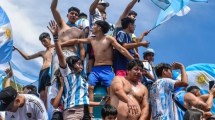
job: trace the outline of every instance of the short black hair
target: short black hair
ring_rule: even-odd
[[[37,92],[37,87],[33,85],[27,85],[23,87],[23,91],[26,87],[26,89],[30,89],[32,91]]]
[[[39,39],[41,41],[45,38],[47,38],[51,40],[49,33],[45,32],[44,32],[40,34]]]
[[[68,67],[72,70],[74,70],[74,64],[80,60],[82,60],[77,56],[71,56],[67,58],[66,61],[68,65]]]
[[[132,60],[128,62],[126,68],[128,69],[126,70],[131,70],[134,66],[138,66],[142,68],[143,70],[143,65],[142,61],[138,60],[140,59],[135,59],[133,60]]]
[[[101,26],[102,32],[105,34],[109,31],[110,27],[109,23],[105,21],[99,20],[94,23],[100,26]]]
[[[124,18],[121,20],[121,22],[122,28],[125,29],[130,25],[128,24],[134,24],[135,22],[136,21],[128,17]]]
[[[101,112],[102,118],[105,119],[105,117],[110,115],[117,116],[118,113],[116,108],[109,104],[107,104],[102,108]]]
[[[166,63],[159,63],[155,68],[155,70],[157,77],[161,77],[162,75],[163,70],[167,70],[168,69],[172,70],[172,68],[170,64]]]
[[[76,7],[71,7],[68,9],[68,13],[72,11],[76,11],[78,14],[79,16],[80,12],[80,9]]]
[[[128,14],[128,16],[133,15],[137,16],[137,13],[135,11],[131,10],[130,11]]]
[[[200,88],[196,86],[191,86],[187,88],[187,92],[191,92],[192,94],[193,90],[198,89],[196,90],[200,90]]]
[[[86,17],[87,18],[88,17],[87,14],[86,14],[82,12],[81,12],[78,17]]]
[[[200,119],[201,117],[202,115],[203,117],[203,112],[200,111],[196,109],[189,109],[185,112],[184,116],[184,120],[202,120]]]

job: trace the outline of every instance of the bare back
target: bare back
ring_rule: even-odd
[[[97,40],[96,38],[91,40],[91,44],[94,52],[95,60],[94,66],[105,65],[110,65],[114,64],[112,62],[112,57],[113,47],[110,40],[109,41],[108,37],[105,36],[102,40]]]
[[[59,38],[59,39],[61,43],[72,39],[77,38],[79,39],[83,37],[83,32],[79,29],[75,27],[73,27],[65,26],[63,29],[59,30],[58,34]],[[62,47],[63,50],[68,50],[72,52],[76,52],[75,53],[77,52],[77,48],[76,45],[72,45],[74,46],[70,46]]]
[[[128,108],[127,103],[124,102],[119,99],[114,92],[112,88],[111,89],[110,95],[111,97],[111,105],[112,105],[117,108],[118,113],[117,120],[139,120],[140,115],[141,117],[141,113],[142,107],[141,109],[142,104],[142,100],[145,93],[144,92],[144,87],[140,82],[136,85],[135,86],[133,85],[127,80],[123,77],[121,77],[121,80],[113,81],[112,84],[114,84],[114,82],[121,82],[123,85],[123,89],[127,96],[129,96],[132,101],[138,106],[138,114],[133,115],[130,113],[129,112]]]

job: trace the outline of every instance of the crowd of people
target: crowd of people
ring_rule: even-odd
[[[171,64],[165,63],[160,63],[155,66],[154,61],[155,52],[152,48],[148,48],[151,43],[143,38],[148,35],[150,31],[145,31],[137,38],[135,34],[135,24],[137,13],[131,9],[139,0],[131,0],[122,13],[115,25],[107,22],[107,16],[106,9],[110,4],[102,0],[94,0],[89,9],[89,20],[86,13],[81,13],[79,8],[75,7],[69,7],[67,15],[68,20],[64,21],[57,8],[58,0],[52,0],[50,7],[54,20],[51,20],[47,27],[51,34],[44,32],[39,36],[39,40],[46,49],[27,56],[27,54],[15,46],[13,50],[18,52],[27,60],[34,59],[39,57],[43,57],[43,63],[39,76],[39,82],[38,89],[32,85],[28,85],[23,88],[23,93],[17,92],[14,88],[10,86],[10,78],[12,74],[11,70],[6,70],[7,75],[5,87],[0,93],[0,111],[5,111],[0,119],[11,120],[70,120],[94,120],[93,107],[102,106],[101,115],[101,119],[106,120],[186,120],[202,120],[213,119],[213,115],[210,111],[213,104],[213,99],[215,96],[215,88],[212,88],[207,95],[201,95],[197,86],[189,86],[184,64],[177,62]],[[95,86],[101,86],[107,90],[107,99],[102,99],[104,103],[94,101]],[[172,70],[180,70],[182,77],[178,80],[173,79]],[[147,49],[142,53],[138,52],[138,47],[144,47]],[[139,54],[144,54],[142,59]],[[51,44],[52,36],[54,44]],[[49,109],[52,112],[48,114]],[[176,88],[179,91],[175,92]]]

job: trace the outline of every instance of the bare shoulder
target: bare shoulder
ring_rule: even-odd
[[[115,76],[113,79],[112,84],[121,83],[122,83],[122,82],[125,78],[121,76]]]
[[[143,92],[144,92],[148,91],[147,87],[141,83],[139,83]]]
[[[116,39],[113,37],[108,35],[107,34],[106,39],[110,41],[114,41]]]

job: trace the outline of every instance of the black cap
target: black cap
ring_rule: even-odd
[[[13,108],[13,104],[17,95],[17,91],[12,87],[11,86],[4,88],[0,93],[0,111],[6,111],[10,109],[12,106]]]

